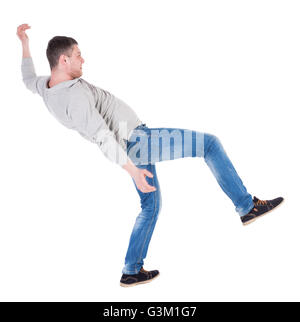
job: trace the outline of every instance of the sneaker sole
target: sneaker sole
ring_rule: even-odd
[[[130,284],[125,284],[120,282],[120,286],[124,287],[128,287],[135,286],[141,284],[145,284],[151,282],[157,278],[160,274],[159,272],[156,276],[148,280],[143,281]]]
[[[285,199],[283,199],[282,202],[275,207],[269,211],[268,211],[265,213],[252,219],[245,223],[242,224],[245,226],[264,216],[268,214],[279,207],[279,206],[283,204]]]

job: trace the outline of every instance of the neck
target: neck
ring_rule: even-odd
[[[52,70],[50,79],[48,83],[48,87],[50,88],[62,82],[74,79],[74,77],[70,77],[72,76],[66,74],[59,71],[53,71]]]

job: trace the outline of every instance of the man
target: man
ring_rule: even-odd
[[[106,157],[119,165],[129,173],[132,178],[141,200],[141,211],[137,218],[131,235],[120,282],[120,286],[132,286],[149,282],[159,275],[159,270],[146,271],[143,267],[148,248],[161,207],[161,194],[155,166],[156,162],[186,157],[203,157],[222,189],[233,202],[243,224],[248,224],[277,207],[283,201],[282,197],[271,200],[260,200],[250,195],[243,184],[227,155],[219,139],[213,135],[185,129],[159,128],[148,128],[128,105],[110,93],[89,83],[82,78],[82,66],[84,62],[77,42],[72,37],[56,36],[49,41],[46,53],[50,64],[51,76],[36,76],[33,63],[29,49],[29,40],[25,31],[31,27],[26,24],[21,24],[17,29],[17,34],[22,43],[23,53],[21,69],[24,83],[29,90],[40,95],[51,114],[60,122],[67,127],[77,131],[85,138],[98,145]]]

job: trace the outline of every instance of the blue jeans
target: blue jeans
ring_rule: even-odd
[[[148,193],[143,193],[135,186],[139,195],[141,204],[141,211],[137,217],[131,234],[128,248],[122,273],[127,274],[137,274],[144,264],[144,260],[147,254],[149,245],[161,208],[162,203],[160,187],[156,172],[155,163],[167,160],[173,160],[178,158],[191,157],[203,157],[216,179],[221,188],[232,201],[238,214],[242,216],[248,213],[254,207],[252,197],[247,191],[226,153],[219,139],[214,135],[185,129],[169,128],[148,128],[145,123],[134,129],[127,143],[127,153],[130,158],[137,167],[142,169],[146,169],[153,174],[153,178],[146,177],[147,182],[151,185],[156,187],[156,191]]]

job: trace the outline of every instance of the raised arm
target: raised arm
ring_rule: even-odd
[[[31,92],[36,93],[42,96],[42,92],[45,87],[45,83],[48,76],[37,76],[35,72],[33,61],[31,57],[29,46],[29,39],[25,31],[31,28],[28,24],[23,24],[17,27],[17,34],[22,44],[23,53],[22,58],[22,63],[21,68],[23,81],[25,85]]]
[[[29,48],[29,39],[26,33],[26,30],[32,28],[27,24],[23,24],[19,26],[18,25],[17,31],[17,35],[19,38],[22,44],[23,52],[23,58],[27,58],[31,57],[30,51]]]

